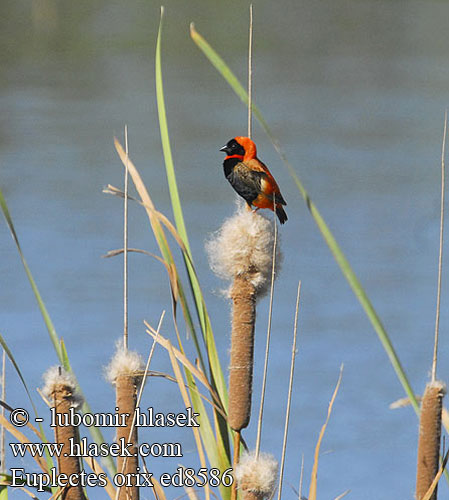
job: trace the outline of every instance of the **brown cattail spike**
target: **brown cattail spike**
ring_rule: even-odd
[[[128,450],[132,456],[119,456],[117,459],[117,472],[125,474],[136,474],[138,466],[138,458],[137,447],[138,439],[137,426],[132,424],[137,403],[137,394],[141,379],[141,377],[130,374],[123,374],[116,377],[116,404],[119,414],[128,414],[127,423],[126,427],[117,427],[117,443],[132,443]],[[135,478],[131,487],[122,487],[120,491],[119,500],[139,500],[139,489]]]
[[[422,402],[419,430],[418,455],[417,466],[416,495],[416,500],[421,500],[424,496],[432,483],[439,469],[440,444],[441,434],[442,400],[445,393],[445,385],[441,382],[438,381],[429,383],[426,387]],[[437,500],[437,491],[435,487],[431,500]]]
[[[239,431],[247,426],[250,418],[251,406],[254,339],[254,330],[256,310],[256,294],[254,286],[245,276],[236,276],[234,282],[231,293],[233,304],[230,363],[229,371],[230,375],[229,382],[229,406],[228,421],[232,429]]]
[[[53,404],[55,416],[55,437],[56,443],[63,445],[61,454],[58,458],[58,475],[65,474],[69,477],[80,477],[81,471],[81,466],[79,457],[75,456],[68,456],[71,448],[71,443],[79,446],[79,437],[78,428],[72,425],[63,425],[71,421],[70,410],[77,407],[80,404],[81,400],[77,393],[75,380],[73,376],[59,367],[53,367],[44,374],[45,384],[43,392]],[[86,500],[82,485],[76,486],[68,486],[64,488],[60,498],[63,500]]]
[[[121,474],[137,474],[138,460],[137,451],[138,439],[137,428],[135,424],[134,419],[136,409],[138,389],[141,383],[143,374],[141,357],[136,352],[125,349],[120,341],[117,344],[117,349],[115,354],[105,371],[108,380],[115,385],[116,393],[116,406],[122,422],[122,415],[126,415],[126,427],[117,427],[116,433],[117,443],[132,444],[128,449],[132,456],[119,456],[117,459],[117,471]],[[133,479],[131,487],[120,487],[119,500],[139,500],[139,487],[137,486],[136,479]],[[134,478],[137,476],[128,476]]]

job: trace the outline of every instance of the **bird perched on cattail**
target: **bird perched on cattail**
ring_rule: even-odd
[[[256,145],[250,138],[238,136],[232,139],[223,147],[219,150],[227,154],[223,164],[225,176],[238,194],[245,199],[249,207],[256,206],[256,211],[261,208],[275,209],[276,214],[283,225],[287,220],[287,215],[283,207],[286,203],[274,178],[265,164],[260,161],[257,157]]]

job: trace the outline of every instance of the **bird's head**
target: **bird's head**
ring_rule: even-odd
[[[245,160],[252,159],[256,157],[257,153],[256,147],[254,143],[250,138],[246,137],[239,136],[232,139],[223,147],[219,150],[225,152],[228,156],[241,157]]]

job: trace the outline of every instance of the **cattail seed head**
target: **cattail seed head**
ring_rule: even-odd
[[[83,398],[78,389],[76,379],[74,375],[58,365],[55,365],[47,370],[43,375],[44,385],[42,392],[49,401],[52,401],[56,392],[65,394],[66,399],[70,400],[70,406],[77,408],[83,404]]]
[[[142,372],[144,367],[142,358],[137,352],[129,350],[124,350],[121,338],[117,342],[115,355],[105,369],[105,374],[106,378],[111,384],[115,384],[118,377],[122,375],[134,375],[140,372]]]
[[[222,226],[206,243],[206,248],[212,270],[220,277],[227,280],[232,280],[237,276],[245,275],[254,287],[257,293],[257,297],[263,296],[268,290],[271,282],[274,235],[274,223],[257,212],[252,212],[240,207],[235,214],[224,222]],[[281,253],[277,244],[276,265],[275,271],[280,270]]]
[[[261,500],[270,498],[274,492],[276,485],[278,470],[278,464],[272,455],[265,453],[260,453],[257,459],[255,451],[243,453],[237,466],[235,472],[235,476],[239,488],[242,492],[242,496],[244,500],[254,499]]]

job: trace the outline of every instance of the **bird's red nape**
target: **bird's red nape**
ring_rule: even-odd
[[[247,137],[242,136],[238,136],[234,138],[243,148],[245,150],[244,161],[252,159],[257,157],[257,151],[255,143],[249,138]]]

